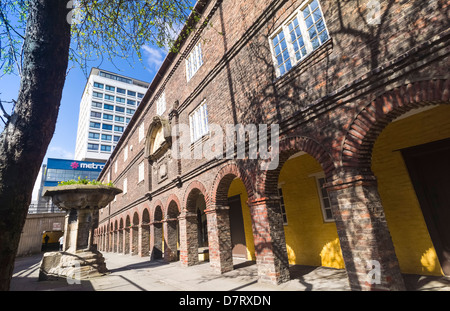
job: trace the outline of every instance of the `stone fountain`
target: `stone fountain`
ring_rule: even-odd
[[[39,280],[48,280],[60,277],[64,277],[70,279],[83,280],[102,275],[108,273],[103,255],[97,249],[97,245],[93,244],[94,230],[98,225],[98,210],[104,207],[112,201],[116,195],[122,193],[122,190],[114,187],[103,185],[75,184],[71,185],[59,186],[51,188],[44,193],[44,196],[50,196],[54,204],[60,208],[66,211],[64,235],[64,242],[62,251],[45,253],[41,262]]]

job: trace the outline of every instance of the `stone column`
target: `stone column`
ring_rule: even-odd
[[[214,208],[204,210],[207,216],[208,230],[209,253],[210,265],[213,271],[220,274],[233,270],[232,247],[229,214],[229,206],[217,206]]]
[[[163,224],[164,230],[163,229],[165,238],[164,239],[165,243],[164,250],[164,260],[168,262],[178,261],[177,246],[177,229],[178,219],[176,218],[172,218],[170,219],[166,219]]]
[[[375,175],[365,176],[360,175],[338,180],[326,185],[331,200],[333,216],[334,216],[344,260],[350,284],[352,290],[405,290],[404,284],[385,216],[378,190]]]
[[[274,284],[279,284],[290,280],[289,267],[284,230],[282,217],[279,205],[279,199],[261,198],[248,202],[251,212],[253,232],[254,238],[255,252],[258,270],[258,277],[260,282]]]
[[[181,212],[179,217],[180,235],[180,261],[184,267],[195,265],[199,263],[198,256],[197,216],[195,213],[190,213],[185,210]]]

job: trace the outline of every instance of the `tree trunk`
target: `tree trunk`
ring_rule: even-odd
[[[68,1],[60,0],[31,0],[29,5],[27,25],[24,46],[24,55],[20,89],[14,112],[0,136],[0,290],[9,290],[17,250],[22,229],[24,225],[36,178],[55,129],[67,69],[70,40],[70,26],[65,19],[70,10],[66,8]]]

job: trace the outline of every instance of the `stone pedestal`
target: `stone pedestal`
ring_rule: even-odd
[[[104,207],[112,201],[116,195],[122,192],[120,189],[101,185],[71,185],[69,186],[59,186],[45,192],[44,196],[51,196],[54,204],[67,211],[65,222],[64,240],[63,251],[57,252],[45,253],[41,262],[39,280],[49,280],[54,278],[63,277],[68,279],[82,280],[103,275],[108,272],[103,255],[97,249],[97,245],[93,243],[94,234],[94,230],[98,225],[98,210]]]

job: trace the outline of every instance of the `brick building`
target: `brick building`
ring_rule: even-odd
[[[191,266],[208,257],[212,269],[220,273],[230,271],[237,257],[256,260],[260,281],[278,284],[289,280],[289,265],[327,266],[346,270],[352,290],[383,289],[405,289],[401,273],[440,275],[450,273],[450,242],[448,205],[450,129],[450,84],[448,70],[450,61],[449,0],[373,1],[212,1],[197,2],[195,9],[202,17],[196,22],[193,18],[186,24],[193,28],[188,37],[179,37],[180,53],[169,53],[99,177],[103,181],[110,180],[125,191],[100,212],[96,239],[100,250],[181,261],[184,266]],[[269,163],[258,153],[257,159],[239,157],[236,150],[233,158],[200,156],[187,159],[175,156],[180,136],[171,135],[173,129],[185,124],[190,144],[183,151],[195,152],[199,146],[218,148],[214,124],[225,129],[227,124],[279,125],[279,162],[275,169],[267,169],[262,163]]]

